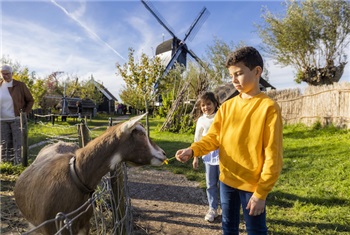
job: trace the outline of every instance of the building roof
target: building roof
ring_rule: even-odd
[[[97,82],[94,79],[90,79],[93,81],[96,88],[109,100],[113,100],[118,101],[117,98],[116,98],[101,84]]]
[[[214,93],[218,96],[220,104],[221,103],[222,103],[229,99],[230,99],[239,94],[239,93],[235,88],[232,83],[233,82],[228,82],[230,83],[226,83],[219,86],[214,90]],[[260,78],[260,90],[266,90],[266,88],[275,89],[277,89],[269,83],[264,79],[261,76]]]

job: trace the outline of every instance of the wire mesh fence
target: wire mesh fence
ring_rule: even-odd
[[[57,231],[54,235],[58,235],[63,232],[74,235],[71,229],[72,224],[81,216],[91,208],[93,209],[93,215],[90,220],[91,228],[89,234],[96,235],[114,234],[119,235],[133,234],[133,226],[131,200],[128,189],[127,174],[126,164],[122,163],[117,166],[116,170],[104,176],[95,191],[89,199],[77,209],[69,213],[59,212],[55,218],[48,220],[26,232],[22,235],[36,234],[40,228],[49,223],[55,223]]]

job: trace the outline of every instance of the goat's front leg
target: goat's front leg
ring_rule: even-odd
[[[88,225],[83,228],[79,230],[78,235],[88,235],[89,233],[90,225]]]

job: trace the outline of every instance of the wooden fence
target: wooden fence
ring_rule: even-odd
[[[306,88],[302,95],[300,89],[274,90],[268,91],[267,94],[272,98],[277,101],[282,109],[282,116],[285,124],[303,123],[309,126],[319,122],[322,126],[332,124],[338,127],[346,128],[350,128],[350,83],[346,82],[344,83],[336,83],[332,85],[318,86],[311,86]]]

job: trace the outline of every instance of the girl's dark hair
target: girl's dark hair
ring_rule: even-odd
[[[201,102],[204,101],[209,100],[215,104],[216,108],[214,112],[216,112],[217,111],[220,105],[218,97],[212,92],[207,91],[203,93],[198,97],[196,104],[196,110],[195,114],[196,114],[194,119],[195,119],[196,122],[198,118],[203,114],[201,110]]]

